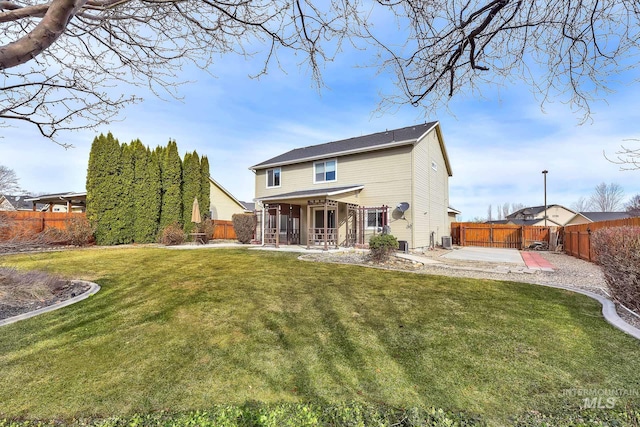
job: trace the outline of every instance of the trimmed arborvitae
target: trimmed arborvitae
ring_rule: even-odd
[[[116,224],[113,228],[118,230],[118,239],[117,243],[124,244],[133,243],[135,231],[134,229],[135,217],[135,199],[137,195],[134,192],[134,150],[133,145],[123,144],[121,149],[120,174],[120,178],[117,184],[117,188],[119,195],[117,199],[117,216],[118,220]]]
[[[101,135],[95,138],[91,149],[87,174],[87,217],[95,230],[96,244],[101,245],[110,245],[118,243],[119,232],[113,226],[118,224],[117,206],[118,202],[120,182],[120,168],[121,148],[119,143],[109,132],[107,136]]]
[[[160,221],[160,231],[169,224],[176,223],[182,224],[182,166],[178,151],[176,141],[170,141],[164,150],[162,162],[162,203]]]
[[[209,219],[210,215],[210,169],[208,159],[205,155],[201,157],[200,168],[201,177],[200,194],[199,201],[200,205],[200,209],[203,220],[206,218]]]
[[[199,198],[201,194],[200,188],[201,186],[201,179],[200,160],[198,155],[195,151],[192,153],[186,153],[184,158],[183,167],[183,209],[184,231],[189,234],[195,227],[195,224],[191,221],[193,204],[195,198]]]
[[[160,198],[161,186],[159,166],[156,153],[152,152],[141,143],[139,139],[131,143],[134,151],[134,176],[133,191],[135,195],[134,238],[135,243],[147,243],[154,242],[157,234],[160,211]]]

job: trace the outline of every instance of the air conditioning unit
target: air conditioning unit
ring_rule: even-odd
[[[445,249],[452,249],[452,237],[450,236],[442,236],[442,247]]]

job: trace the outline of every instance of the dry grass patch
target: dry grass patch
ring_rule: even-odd
[[[27,302],[36,301],[43,301],[53,297],[56,290],[63,288],[69,284],[68,280],[40,271],[32,271],[22,272],[12,268],[0,267],[0,304],[5,304],[9,306],[21,305]]]

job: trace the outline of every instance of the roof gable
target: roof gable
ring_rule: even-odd
[[[294,149],[253,166],[249,169],[255,170],[321,159],[325,158],[376,150],[404,145],[414,144],[435,127],[437,132],[448,173],[451,177],[451,169],[438,122],[429,122],[423,124],[406,127],[337,141]]]
[[[545,207],[544,205],[540,206],[526,207],[512,213],[506,216],[507,219],[514,219],[518,218],[522,216],[533,216],[534,218],[545,211],[551,209],[552,207],[556,207],[561,208],[571,213],[575,213],[575,212],[561,205],[554,204],[550,204]]]

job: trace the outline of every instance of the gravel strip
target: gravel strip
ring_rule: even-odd
[[[426,258],[426,262],[435,261],[439,263],[427,263],[423,265],[418,264],[396,258],[390,262],[382,265],[377,265],[369,261],[365,251],[349,251],[334,253],[311,254],[301,255],[301,259],[313,261],[362,265],[395,270],[408,271],[423,274],[430,274],[454,277],[510,281],[544,285],[558,285],[570,288],[589,291],[611,299],[609,290],[600,267],[595,264],[569,256],[563,253],[549,252],[537,252],[554,266],[554,271],[550,272],[531,270],[500,264],[482,262],[451,260],[441,256],[449,252],[440,248],[426,252],[413,254]],[[629,324],[640,329],[640,318],[634,316],[622,308],[617,306],[617,314]]]

